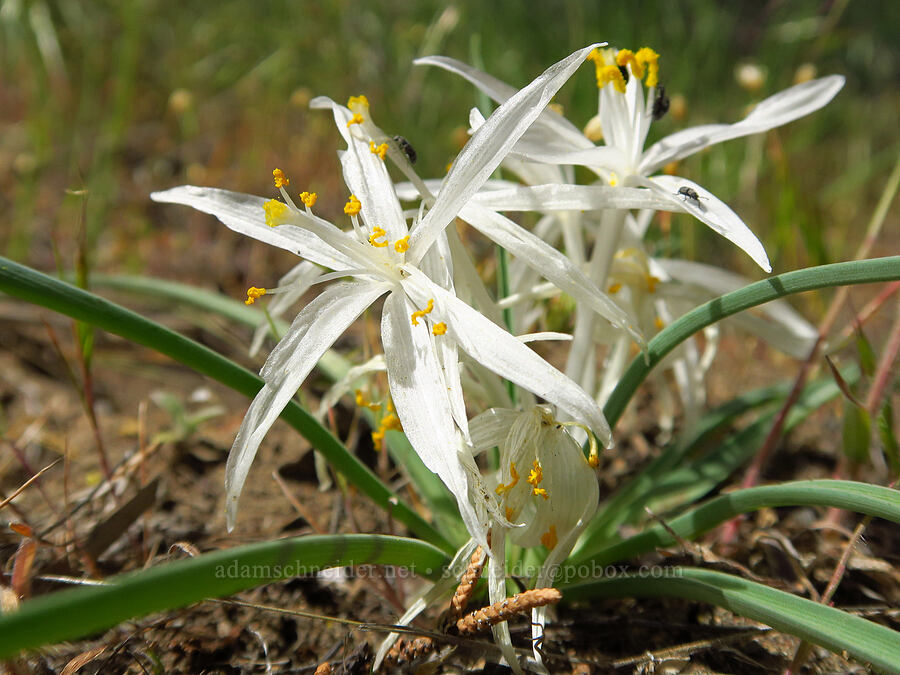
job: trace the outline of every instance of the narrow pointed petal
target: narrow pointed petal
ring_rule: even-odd
[[[743,250],[766,272],[772,271],[765,249],[757,237],[731,208],[700,186],[686,179],[675,176],[658,175],[646,180],[645,184],[655,187],[660,195],[666,198],[681,211],[686,211]],[[688,187],[696,191],[701,199],[697,201],[677,193],[681,187]]]
[[[407,259],[414,264],[418,262],[440,232],[452,221],[463,205],[467,203],[500,164],[508,152],[540,114],[559,89],[584,61],[595,44],[574,53],[551,67],[531,83],[502,104],[470,139],[458,156],[445,180],[445,184],[433,206],[412,233]]]
[[[262,371],[266,382],[251,404],[238,432],[226,463],[226,518],[228,531],[232,530],[236,521],[238,500],[255,455],[265,435],[322,355],[366,308],[389,288],[386,284],[373,284],[366,282],[350,282],[333,285],[324,291],[298,314],[289,331],[271,354]]]
[[[430,65],[438,67],[461,76],[473,84],[481,91],[498,103],[503,103],[517,93],[517,89],[486,73],[457,60],[448,57],[438,56],[427,56],[415,60],[413,65]],[[572,149],[592,146],[579,129],[563,116],[548,108],[543,110],[532,128],[528,133],[535,131],[537,127],[544,127],[566,140]]]
[[[762,132],[788,123],[816,111],[831,101],[844,85],[845,77],[838,75],[832,75],[796,85],[774,95],[757,104],[746,118],[734,124],[714,124],[685,129],[662,139],[649,148],[644,154],[640,166],[640,172],[647,176],[666,164],[695,153],[711,145],[736,138]]]
[[[650,189],[593,185],[547,184],[549,185],[519,186],[479,193],[472,200],[480,205],[498,211],[538,211],[543,212],[559,210],[566,211],[613,209],[638,209],[671,210],[671,201],[658,195]]]
[[[446,322],[448,334],[467,354],[490,370],[539,396],[569,414],[575,421],[590,428],[602,443],[611,444],[611,432],[602,412],[594,400],[575,383],[548,363],[527,346],[454,296],[433,283],[423,273],[410,269],[410,275],[402,283],[408,294],[416,304],[424,305],[430,297],[434,299],[433,320]]]
[[[347,143],[347,150],[339,153],[345,182],[352,194],[356,195],[362,204],[361,213],[364,222],[371,228],[379,225],[386,231],[391,242],[406,236],[407,228],[398,200],[394,194],[393,185],[385,165],[385,161],[372,152],[368,143],[352,135],[347,126],[353,115],[350,110],[326,97],[317,97],[313,102],[315,108],[331,107],[337,127]]]
[[[471,203],[461,211],[460,216],[478,230],[530,266],[562,290],[588,306],[616,326],[633,334],[638,341],[642,339],[639,332],[633,327],[627,314],[592,282],[564,255],[545,242],[502,215]]]
[[[181,186],[164,191],[151,193],[151,199],[158,202],[182,204],[215,216],[231,230],[251,237],[257,240],[286,250],[330,269],[342,269],[353,266],[345,256],[302,227],[287,224],[269,228],[265,221],[264,205],[268,200],[260,197],[214,188],[191,186]]]

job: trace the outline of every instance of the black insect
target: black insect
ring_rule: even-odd
[[[691,200],[695,202],[699,205],[699,199],[706,199],[700,196],[694,189],[688,186],[681,186],[676,194],[683,196],[687,200]]]
[[[665,87],[662,85],[658,85],[652,107],[652,119],[656,121],[660,120],[668,112],[670,105],[670,101],[665,92]]]
[[[405,155],[411,164],[415,164],[417,160],[417,154],[415,150],[406,138],[402,136],[397,135],[393,137],[393,141],[398,145],[400,149]]]

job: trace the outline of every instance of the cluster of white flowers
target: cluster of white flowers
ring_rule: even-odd
[[[260,371],[266,384],[249,407],[227,461],[227,527],[234,527],[239,496],[261,440],[324,353],[367,308],[384,295],[381,323],[383,354],[352,374],[386,370],[391,407],[378,432],[401,427],[423,462],[452,492],[473,541],[489,552],[490,602],[505,598],[505,543],[547,550],[537,586],[552,585],[552,570],[565,558],[598,508],[597,445],[611,446],[612,433],[600,409],[623,372],[630,353],[693,304],[743,285],[741,277],[714,267],[681,260],[652,259],[642,243],[654,211],[687,212],[746,251],[766,272],[772,268],[758,238],[730,208],[696,183],[673,175],[655,175],[661,168],[720,141],[764,131],[807,114],[826,104],[844,85],[836,75],[800,84],[760,102],[744,120],[732,125],[706,125],[677,132],[644,149],[651,122],[665,114],[669,102],[659,82],[658,55],[650,49],[613,51],[593,44],[561,60],[520,90],[450,58],[428,57],[416,62],[443,68],[467,78],[500,105],[486,120],[476,109],[470,115],[471,136],[443,179],[423,180],[413,170],[416,153],[403,138],[386,134],[374,123],[365,96],[352,97],[346,107],[325,98],[313,99],[311,107],[330,110],[347,147],[338,153],[350,196],[344,210],[349,222],[342,228],[314,214],[315,194],[303,192],[295,203],[283,171],[273,171],[281,199],[267,199],[210,188],[184,186],[151,195],[157,201],[185,204],[214,215],[233,230],[293,252],[305,260],[274,289],[250,288],[248,303],[265,294],[283,293],[270,308],[281,313],[314,284],[338,279],[301,310]],[[598,115],[589,127],[604,143],[596,144],[547,104],[586,59],[595,63],[599,93]],[[458,217],[511,254],[508,297],[493,299],[451,223]],[[707,340],[705,351],[690,341],[667,359],[688,418],[703,404],[702,378],[715,340]],[[746,324],[791,353],[800,354],[815,336],[811,327],[785,305],[774,304]],[[575,301],[573,334],[534,333],[550,296],[565,293]],[[549,364],[526,344],[537,339],[571,339],[565,374]],[[541,215],[535,227],[528,231],[502,213],[527,210]],[[477,462],[479,452],[499,448],[499,470],[487,473]],[[586,166],[598,179],[587,185],[575,185],[573,166]],[[494,633],[515,669],[507,627],[500,623]],[[407,180],[394,183],[385,162],[389,159]],[[491,179],[501,166],[522,182]],[[535,635],[541,632],[543,610],[535,610]],[[592,448],[587,458],[581,448],[586,438]],[[517,386],[514,399],[503,381]],[[401,200],[418,206],[403,210]]]

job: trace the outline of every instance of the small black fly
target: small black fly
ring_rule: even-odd
[[[417,154],[415,150],[406,138],[402,136],[397,135],[393,136],[393,140],[408,159],[411,164],[415,164],[417,160]]]
[[[694,189],[688,186],[681,186],[676,194],[681,196],[685,198],[685,202],[689,200],[695,202],[699,207],[700,205],[699,199],[706,199],[705,197],[701,197]]]
[[[652,119],[656,121],[660,120],[668,112],[670,105],[670,101],[665,92],[665,87],[662,85],[657,85],[656,92],[652,107]]]

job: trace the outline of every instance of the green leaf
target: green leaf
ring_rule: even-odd
[[[254,397],[264,383],[261,378],[204,346],[111,302],[24,266],[0,257],[0,290],[13,296],[48,308],[156,350],[213,379],[249,397]],[[300,433],[341,473],[364,494],[419,536],[448,552],[455,550],[448,541],[419,515],[404,503],[312,416],[295,402],[290,401],[280,416]]]
[[[846,651],[852,658],[888,672],[895,672],[900,660],[900,633],[847,612],[731,575],[707,570],[687,567],[659,568],[666,576],[654,579],[651,574],[641,575],[631,574],[566,588],[566,597],[579,599],[601,597],[677,597],[712,604],[826,648],[838,654]]]
[[[867,462],[869,455],[869,445],[871,434],[871,427],[868,413],[865,409],[846,399],[843,406],[843,427],[842,431],[843,451],[846,457],[855,465],[860,465]]]
[[[264,584],[299,576],[314,575],[325,568],[381,564],[402,567],[428,578],[437,578],[448,561],[444,552],[422,541],[381,535],[322,535],[275,540],[209,553],[196,557],[160,565],[133,573],[114,577],[103,585],[79,587],[54,593],[27,601],[17,610],[0,616],[0,659],[12,656],[22,650],[83,637],[115,625],[125,620],[182,607],[208,598],[223,597]]]
[[[897,475],[900,471],[900,450],[893,426],[893,411],[890,399],[888,399],[882,408],[876,420],[878,431],[883,447],[883,451],[891,468],[892,474]]]
[[[611,425],[615,425],[637,388],[655,366],[678,345],[698,331],[724,318],[758,305],[792,294],[829,287],[896,280],[900,278],[900,256],[831,264],[786,273],[768,278],[714,299],[687,313],[662,330],[648,343],[646,352],[636,357],[620,380],[604,408],[604,412]]]
[[[900,523],[900,492],[889,488],[851,481],[828,480],[790,482],[777,485],[750,488],[721,495],[666,522],[669,528],[681,538],[692,539],[712,529],[737,515],[767,507],[802,506],[833,507],[871,515]],[[572,556],[571,562],[561,568],[560,577],[569,584],[591,575],[591,570],[617,561],[624,560],[677,543],[668,530],[660,525],[654,525],[642,533],[595,550],[584,550]]]

